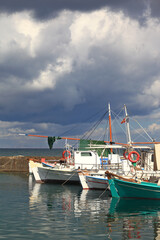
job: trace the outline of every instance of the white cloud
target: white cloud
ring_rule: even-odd
[[[56,63],[54,65],[54,62],[52,66],[51,62],[44,71],[41,71],[39,76],[37,76],[39,77],[35,79],[34,78],[32,83],[28,83],[24,86],[27,88],[31,90],[44,90],[49,88],[50,90],[51,88],[53,89],[55,88],[56,82],[57,81],[59,77],[63,76],[63,75],[71,72],[72,70],[72,65],[70,61],[70,59],[57,59]]]
[[[31,134],[32,132],[32,134],[36,132],[35,129],[30,129],[22,130],[22,128],[21,128],[15,127],[17,128],[9,128],[8,131],[9,132],[12,134],[16,134],[23,133]]]
[[[148,130],[152,133],[153,133],[160,130],[160,124],[154,123],[152,124],[148,127]]]
[[[160,88],[160,78],[158,75],[156,78],[152,78],[148,83],[149,84],[144,85],[143,89],[142,90],[142,94],[138,94],[137,97],[138,102],[142,105],[140,106],[147,106],[145,107],[149,106],[153,108],[153,109],[155,108],[159,108],[160,106],[160,100],[159,96]],[[153,113],[152,114],[153,116]]]
[[[0,42],[0,51],[1,55],[0,62],[1,63],[5,60],[8,55],[8,54],[12,54],[16,53],[17,50],[22,49],[26,51],[31,55],[29,56],[33,56],[33,53],[34,43],[42,24],[40,24],[31,19],[30,14],[27,12],[23,12],[21,13],[16,13],[11,15],[5,14],[0,14],[0,21],[1,37],[2,35]]]

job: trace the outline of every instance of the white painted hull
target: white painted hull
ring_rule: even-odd
[[[59,169],[47,167],[37,167],[33,168],[33,174],[35,178],[36,182],[59,182],[64,183],[66,180],[66,183],[76,183],[74,184],[80,183],[80,182],[77,170],[69,168],[65,168]]]
[[[109,179],[98,176],[85,176],[87,185],[88,185],[88,189],[104,189],[104,190],[108,188],[109,184],[108,185],[108,180]]]

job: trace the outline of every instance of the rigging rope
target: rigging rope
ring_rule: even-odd
[[[90,121],[96,117],[94,116],[97,116],[100,112],[105,111],[103,110],[107,108],[106,107],[102,109],[94,114],[90,117],[84,120],[84,122],[86,122]],[[75,129],[77,128],[77,123],[76,125],[68,130],[67,130],[64,132],[60,134],[59,135],[59,136],[63,136]]]
[[[151,140],[152,142],[154,140],[147,132],[136,119],[132,118],[143,130],[146,134]]]
[[[109,129],[108,126],[109,125],[108,122],[110,121],[107,121],[106,127],[104,132],[103,141],[105,140],[105,136],[107,135],[107,130]],[[108,138],[107,139],[108,141]]]
[[[107,112],[109,111],[105,112],[101,118],[100,119],[100,120],[96,122],[90,130],[81,137],[84,138],[88,135],[86,134],[89,134],[87,138],[88,140],[89,138],[98,126],[102,121],[107,113],[109,113]]]

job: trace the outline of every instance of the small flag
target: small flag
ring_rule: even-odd
[[[124,118],[121,122],[121,124],[125,123],[126,122],[126,118]]]

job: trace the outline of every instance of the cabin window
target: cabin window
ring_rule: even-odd
[[[87,157],[92,156],[92,153],[90,152],[81,152],[81,156],[83,156]]]

